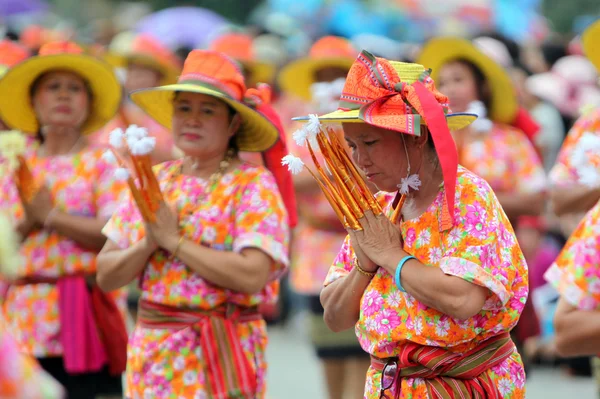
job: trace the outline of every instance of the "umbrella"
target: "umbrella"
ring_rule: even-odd
[[[163,44],[173,49],[181,47],[196,48],[206,47],[208,41],[213,33],[228,24],[227,20],[212,11],[197,7],[174,7],[162,10],[145,17],[136,24],[135,31],[150,34],[161,40]]]
[[[47,10],[48,6],[45,1],[41,0],[0,0],[0,16],[10,16],[18,14],[41,12]]]

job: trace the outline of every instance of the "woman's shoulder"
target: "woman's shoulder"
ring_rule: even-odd
[[[530,142],[530,141],[526,134],[521,130],[517,128],[510,125],[499,123],[493,123],[492,134],[496,140],[502,140],[508,143],[523,142]]]
[[[487,181],[469,170],[461,166],[459,166],[457,174],[456,191],[456,199],[458,204],[463,204],[476,201],[482,203],[480,202],[490,203],[492,199],[495,199],[495,195],[491,187]]]

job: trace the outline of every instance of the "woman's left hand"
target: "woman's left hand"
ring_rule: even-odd
[[[368,258],[376,264],[383,267],[389,260],[397,257],[399,253],[403,253],[402,237],[399,229],[383,214],[376,216],[370,210],[365,212],[364,218],[358,219],[363,229],[359,231],[354,231],[354,236],[360,248]]]
[[[29,203],[22,202],[28,219],[33,220],[43,226],[52,211],[54,207],[51,194],[47,187],[41,186],[38,191]]]
[[[177,213],[163,201],[160,205],[156,213],[156,219],[154,223],[146,223],[147,233],[156,244],[166,250],[173,250],[172,247],[176,246],[180,238],[179,223]]]

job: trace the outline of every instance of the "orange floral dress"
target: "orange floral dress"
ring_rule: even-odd
[[[423,345],[441,347],[455,353],[464,353],[489,338],[510,330],[516,325],[528,295],[527,267],[512,228],[490,186],[481,178],[459,166],[456,188],[455,227],[441,232],[440,222],[445,193],[442,189],[427,211],[417,218],[402,222],[401,229],[405,251],[419,259],[424,264],[442,269],[446,274],[456,276],[472,283],[489,289],[489,295],[481,312],[467,320],[457,320],[421,303],[408,293],[401,292],[395,285],[393,276],[381,267],[365,290],[360,303],[360,317],[355,329],[363,349],[372,355],[381,358],[397,357],[407,341]],[[520,356],[516,351],[499,365],[487,371],[505,399],[525,398],[525,375]],[[352,271],[354,254],[347,238],[329,272],[325,286],[347,275]],[[403,378],[398,398],[406,399],[427,399],[428,395],[424,380],[419,378]],[[371,368],[368,372],[364,398],[378,399],[382,373]],[[378,198],[387,215],[391,217],[394,194],[380,193]],[[391,397],[397,394],[393,389],[386,394]]]
[[[26,153],[25,157],[37,183],[46,186],[50,190],[53,201],[58,210],[74,215],[109,218],[116,209],[119,198],[124,191],[125,185],[114,180],[114,167],[102,160],[103,148],[88,149],[73,155],[38,158],[36,148],[33,148]],[[36,284],[32,285],[13,285],[8,288],[3,306],[3,310],[10,330],[14,336],[23,346],[26,352],[38,358],[62,356],[63,350],[60,338],[60,327],[58,290],[55,284]],[[21,244],[20,252],[25,261],[17,277],[39,277],[56,278],[61,276],[81,273],[92,274],[96,269],[96,252],[85,249],[72,240],[61,235],[56,231],[43,228],[35,230],[28,235]],[[0,200],[0,209],[6,212],[15,223],[23,217],[23,209],[12,177],[2,180],[0,189],[3,194]],[[117,291],[113,294],[124,316],[126,311],[125,301],[126,295],[124,291]]]
[[[485,179],[496,193],[536,193],[544,191],[547,187],[547,178],[541,161],[534,147],[527,137],[521,131],[510,126],[495,123],[490,132],[482,133],[480,139],[467,142],[464,147],[459,149],[459,163],[466,168]]]
[[[164,305],[195,309],[210,310],[228,302],[245,307],[275,303],[277,299],[277,282],[288,266],[289,231],[286,212],[274,178],[265,168],[244,163],[236,169],[226,174],[211,188],[205,180],[181,174],[182,160],[175,160],[155,166],[155,171],[166,201],[175,204],[178,211],[181,231],[190,240],[217,250],[238,252],[245,248],[259,248],[274,259],[268,285],[261,292],[252,295],[221,288],[202,278],[177,259],[169,260],[165,251],[157,251],[151,258],[141,278],[141,299]],[[127,397],[132,398],[207,398],[206,375],[202,372],[205,361],[199,343],[197,331],[191,327],[176,331],[147,328],[137,325],[129,341],[127,373]],[[258,391],[256,398],[263,398],[265,393],[267,329],[265,321],[240,322],[237,327],[244,353],[255,368],[258,380]],[[142,218],[132,200],[128,198],[102,231],[105,235],[123,249],[142,239],[145,234]]]

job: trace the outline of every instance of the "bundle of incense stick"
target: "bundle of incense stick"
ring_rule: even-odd
[[[155,214],[164,199],[158,182],[152,170],[151,153],[156,145],[156,139],[148,135],[147,129],[131,124],[124,133],[122,129],[116,129],[111,132],[109,141],[112,149],[104,154],[103,158],[109,162],[118,164],[119,166],[115,173],[116,178],[127,182],[135,202],[143,218],[148,222],[152,222],[156,220]],[[118,154],[124,150],[130,162],[127,162]],[[129,169],[133,169],[135,180]]]
[[[8,131],[0,133],[0,156],[9,172],[14,174],[14,180],[21,197],[26,202],[30,202],[34,197],[38,190],[31,172],[24,157],[27,143],[26,137],[20,131]]]
[[[382,209],[343,147],[335,132],[331,129],[324,129],[316,115],[309,115],[310,120],[304,127],[295,133],[293,137],[297,144],[301,146],[307,146],[318,173],[312,172],[300,159],[292,155],[288,155],[282,159],[282,164],[287,166],[294,175],[306,168],[317,182],[340,220],[345,227],[357,230],[362,230],[359,220],[364,216],[364,211],[371,210],[376,215],[382,214]],[[325,163],[323,168],[315,152],[315,147],[320,150]]]

